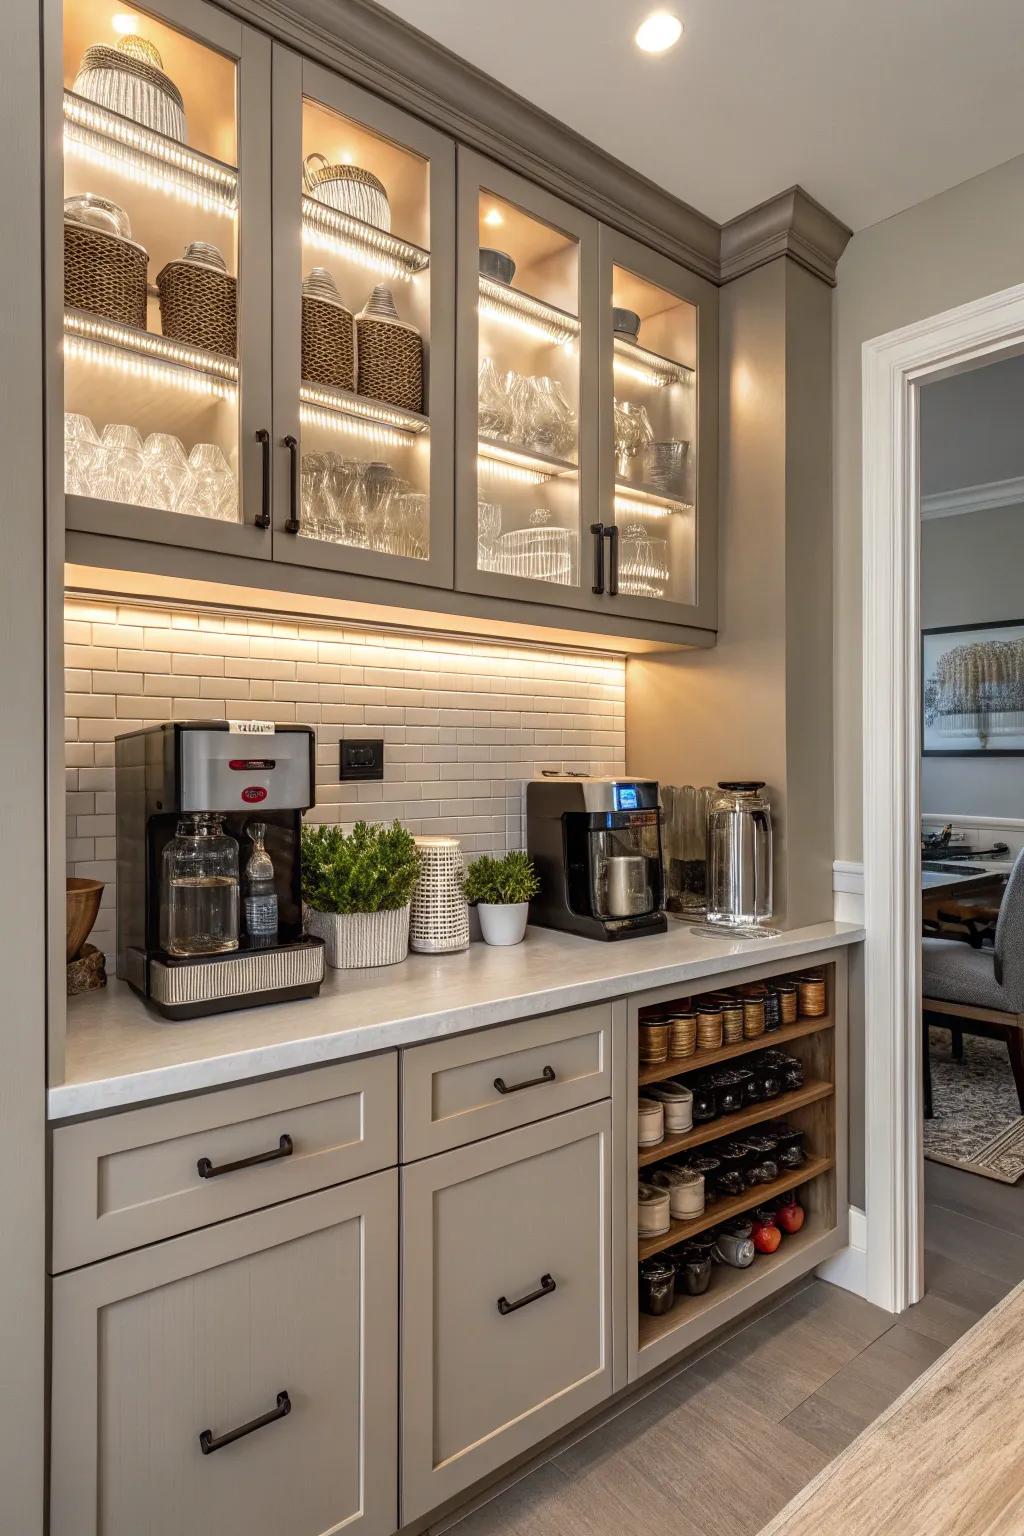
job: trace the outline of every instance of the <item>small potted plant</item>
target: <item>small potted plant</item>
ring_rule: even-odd
[[[525,938],[530,898],[539,891],[539,881],[532,861],[525,851],[512,851],[498,859],[484,854],[471,862],[464,877],[463,888],[467,901],[478,909],[483,940],[492,945],[515,945]]]
[[[348,835],[336,826],[304,826],[302,830],[302,889],[305,931],[324,940],[327,963],[336,968],[358,968],[398,963],[408,955],[411,896],[419,873],[419,854],[412,836],[397,820],[390,826],[359,821]]]

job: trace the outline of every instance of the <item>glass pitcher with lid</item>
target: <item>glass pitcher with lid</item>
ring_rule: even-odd
[[[239,850],[237,841],[223,830],[224,816],[211,813],[196,813],[180,817],[175,835],[163,849],[161,873],[160,942],[166,954],[181,956],[218,954],[239,948]]]
[[[762,793],[764,781],[721,781],[713,795],[708,812],[707,851],[707,923],[741,931],[752,929],[755,934],[766,932],[765,926],[772,914],[772,830],[770,804]]]

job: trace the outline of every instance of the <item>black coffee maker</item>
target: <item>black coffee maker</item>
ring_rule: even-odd
[[[301,903],[301,816],[315,801],[315,737],[311,727],[225,721],[163,724],[118,737],[115,746],[117,973],[168,1018],[181,1019],[316,995],[324,976],[323,942],[303,934]],[[255,850],[263,854],[253,867],[261,878],[253,879],[247,867]]]
[[[570,776],[546,776],[527,784],[527,845],[542,887],[530,906],[530,922],[608,941],[666,931],[659,787],[656,781]]]

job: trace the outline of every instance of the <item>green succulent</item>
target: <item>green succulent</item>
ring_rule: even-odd
[[[304,826],[302,830],[302,900],[318,912],[341,914],[370,913],[401,908],[409,904],[420,870],[420,854],[411,835],[397,820],[392,824],[358,822],[347,836],[338,826]]]
[[[532,860],[525,851],[512,851],[500,858],[482,855],[470,863],[463,878],[463,890],[469,904],[515,904],[527,901],[539,891],[540,885]]]

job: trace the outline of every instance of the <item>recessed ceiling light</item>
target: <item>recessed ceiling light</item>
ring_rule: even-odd
[[[112,27],[114,31],[122,35],[132,35],[138,30],[138,17],[125,13],[118,13],[112,17]]]
[[[489,226],[496,227],[503,224],[503,217],[497,208],[492,208],[484,215],[484,223]]]
[[[641,25],[634,36],[636,44],[643,52],[658,53],[665,51],[677,42],[682,32],[682,23],[674,14],[664,11],[658,11],[651,14]]]

